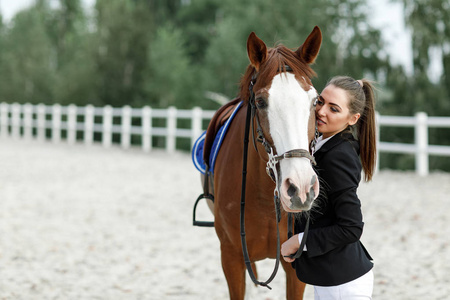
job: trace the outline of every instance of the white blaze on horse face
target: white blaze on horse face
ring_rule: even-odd
[[[270,127],[270,133],[274,142],[278,154],[294,149],[308,149],[308,138],[307,134],[311,100],[308,92],[303,89],[293,74],[289,73],[282,73],[277,75],[273,79],[272,84],[269,90],[269,97],[268,116]]]
[[[308,129],[308,123],[311,111],[311,103],[317,94],[316,90],[312,88],[308,91],[304,90],[293,74],[289,73],[282,73],[274,76],[269,93],[269,102],[267,114],[269,122],[271,136],[278,155],[294,149],[302,149],[309,150]],[[281,201],[285,210],[290,211],[309,210],[312,201],[307,201],[309,192],[314,191],[313,199],[317,197],[319,191],[318,180],[314,180],[316,174],[312,168],[311,163],[307,158],[289,158],[280,161],[279,188]]]

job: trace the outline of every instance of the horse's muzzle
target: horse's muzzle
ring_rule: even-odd
[[[283,203],[285,208],[287,207],[290,212],[306,211],[310,209],[314,200],[317,196],[316,191],[318,191],[318,185],[317,176],[313,175],[311,179],[309,184],[305,184],[304,186],[299,186],[301,185],[295,183],[289,178],[284,181],[281,188],[281,200]]]

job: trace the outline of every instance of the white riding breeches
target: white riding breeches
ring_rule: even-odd
[[[315,300],[371,300],[372,298],[373,287],[374,279],[373,271],[371,269],[369,272],[362,276],[354,280],[347,283],[335,286],[314,286],[314,290]]]

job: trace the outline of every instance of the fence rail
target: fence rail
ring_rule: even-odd
[[[68,143],[73,144],[80,140],[77,134],[81,132],[81,141],[88,145],[93,143],[95,133],[100,133],[103,146],[107,148],[111,146],[113,141],[113,134],[119,134],[121,147],[127,149],[131,144],[131,136],[136,135],[141,137],[141,148],[147,152],[153,148],[152,137],[165,137],[165,147],[168,152],[173,152],[176,148],[176,141],[178,137],[190,139],[192,144],[201,133],[204,129],[202,125],[203,121],[211,119],[215,111],[205,111],[199,108],[195,108],[191,110],[180,110],[173,107],[166,109],[153,109],[149,107],[133,108],[127,106],[120,108],[114,108],[110,106],[96,107],[90,105],[83,107],[78,107],[74,105],[64,106],[57,105],[48,106],[41,104],[37,105],[25,104],[26,105],[0,103],[0,137],[10,136],[16,138],[22,137],[28,139],[35,137],[39,140],[44,140],[49,136],[54,143],[60,143],[61,135],[65,131]],[[182,119],[190,120],[190,129],[177,128],[177,121]],[[162,119],[166,121],[164,127],[155,127],[152,121],[156,119]],[[138,125],[133,125],[133,120],[137,120]]]
[[[81,141],[90,146],[94,141],[94,134],[99,132],[102,145],[106,148],[111,147],[113,140],[113,134],[119,135],[121,147],[127,150],[131,145],[131,139],[133,135],[140,136],[140,143],[143,150],[148,152],[153,148],[152,137],[161,137],[165,139],[165,150],[172,153],[177,147],[177,138],[189,139],[191,146],[206,127],[205,122],[212,118],[214,111],[197,108],[190,110],[183,110],[172,107],[165,109],[154,109],[150,107],[134,108],[127,106],[120,108],[114,108],[110,106],[100,107],[95,107],[91,105],[80,107],[74,105],[62,106],[57,104],[50,106],[45,105],[17,104],[0,103],[0,137],[6,137],[44,140],[49,137],[54,143],[59,143],[63,138],[62,132],[69,145]],[[428,145],[428,128],[450,128],[450,117],[429,117],[422,111],[411,117],[387,116],[377,115],[377,130],[379,134],[381,126],[415,128],[415,144],[393,143],[381,141],[378,133],[378,152],[415,154],[416,172],[423,176],[428,174],[429,170],[428,160],[430,155],[450,156],[450,146],[434,145]],[[185,119],[190,123],[189,128],[179,128],[178,121]],[[154,126],[156,118],[164,120],[165,126],[161,127]]]

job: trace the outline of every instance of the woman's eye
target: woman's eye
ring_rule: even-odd
[[[336,108],[334,107],[329,108],[331,109],[331,111],[336,113],[340,111]]]
[[[324,103],[320,98],[318,99],[317,100],[317,105],[318,105],[322,106]]]

